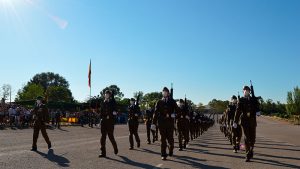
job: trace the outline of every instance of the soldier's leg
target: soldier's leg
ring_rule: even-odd
[[[38,124],[34,124],[33,140],[32,148],[35,149],[37,148],[37,142],[39,134],[40,126]]]
[[[101,137],[100,142],[101,146],[100,150],[101,148],[101,153],[104,157],[106,154],[106,141],[107,131],[106,127],[102,122],[101,127]]]
[[[236,153],[238,149],[237,146],[237,129],[232,128],[232,141],[234,152]]]
[[[246,156],[246,160],[247,162],[250,158],[250,140],[249,140],[251,136],[250,135],[249,125],[246,125],[246,124],[242,126],[243,131],[244,135],[245,146]]]
[[[134,133],[133,129],[134,131],[133,126],[131,123],[128,124],[129,128],[129,137],[130,149],[133,149],[134,145],[133,138],[133,131]]]
[[[49,139],[48,135],[46,131],[46,125],[44,124],[41,125],[41,130],[42,136],[43,136],[45,140],[48,145],[48,149],[50,145],[51,148],[51,143]]]
[[[169,127],[167,129],[167,139],[169,146],[169,156],[173,156],[174,144],[174,134],[173,136],[174,131],[174,127],[173,125],[169,125]]]
[[[156,131],[153,131],[151,130],[152,135],[153,139],[153,144],[155,141],[156,135]],[[151,125],[150,126],[151,128]],[[150,137],[149,136],[149,138],[150,138]]]
[[[237,143],[237,149],[240,150],[240,144],[241,140],[243,131],[242,133],[242,128],[239,124],[236,130],[237,130],[237,141],[236,139]]]
[[[135,139],[137,143],[137,146],[139,149],[140,145],[140,139],[138,133],[138,126],[140,125],[136,124],[135,123],[134,129],[134,133]]]
[[[252,125],[254,126],[250,126],[250,132],[249,130],[250,134],[250,158],[253,158],[253,153],[254,147],[256,140],[256,126]]]
[[[183,128],[184,136],[184,140],[185,140],[184,144],[184,148],[186,148],[187,143],[188,145],[189,139],[189,130],[188,123],[185,124],[187,125]]]
[[[117,154],[118,154],[118,149],[117,144],[114,137],[114,125],[112,124],[111,123],[108,127],[108,132],[107,133],[112,145],[114,149],[114,153]]]
[[[147,136],[147,141],[149,145],[151,143],[150,134],[151,130],[150,132],[151,128],[151,124],[149,125],[150,124],[146,124]]]
[[[182,151],[183,147],[183,142],[182,144],[183,138],[183,134],[182,130],[183,130],[181,126],[178,125],[177,129],[178,127],[178,135],[179,147],[180,149],[178,150]]]
[[[160,126],[159,131],[160,131],[161,139],[161,156],[163,157],[167,157],[166,149],[167,147],[167,134],[166,127]]]
[[[155,136],[155,140],[158,141],[158,140],[159,126],[158,128],[157,126]]]

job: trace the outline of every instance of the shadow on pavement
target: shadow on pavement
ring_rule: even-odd
[[[65,157],[54,154],[54,151],[51,149],[50,149],[47,154],[43,153],[44,152],[37,151],[38,154],[52,162],[55,163],[61,167],[69,167],[69,165],[70,161],[66,158]]]
[[[69,131],[61,128],[59,128],[57,130],[66,132],[70,132]]]
[[[202,160],[202,162],[207,160],[203,160],[187,156],[179,156],[175,155],[174,157],[177,157],[173,160],[174,159],[170,160],[173,161],[177,163],[179,163],[190,166],[194,168],[213,169],[227,169],[229,168],[214,166],[208,165],[200,163]],[[187,168],[189,168],[188,166]]]
[[[147,164],[137,162],[130,159],[124,156],[119,156],[123,161],[115,159],[114,159],[107,157],[107,159],[117,162],[133,166],[145,169],[151,169],[156,168],[155,166]]]

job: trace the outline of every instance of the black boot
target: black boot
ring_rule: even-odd
[[[140,142],[137,142],[137,148],[140,148]]]
[[[33,146],[31,150],[32,151],[37,151],[37,147]]]
[[[102,153],[97,157],[102,158],[106,157],[106,154],[104,153]]]
[[[114,149],[114,154],[117,155],[118,153],[118,149],[116,149],[118,148]]]

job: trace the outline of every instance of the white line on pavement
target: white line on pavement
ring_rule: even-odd
[[[160,167],[164,164],[159,164],[153,169],[155,169],[162,168]]]

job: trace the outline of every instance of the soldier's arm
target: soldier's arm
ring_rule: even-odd
[[[112,104],[113,108],[112,106],[113,111],[115,111],[116,113],[117,109],[117,104],[115,100],[113,100]]]
[[[137,106],[137,113],[140,118],[141,115],[141,110],[139,106]]]
[[[238,101],[237,107],[235,113],[234,119],[234,123],[238,123],[239,122],[242,111],[242,101],[240,101],[242,100]]]
[[[50,118],[48,108],[45,106],[44,110],[45,108],[45,122],[48,123],[49,123],[50,119],[49,120],[49,116]]]
[[[155,106],[155,109],[153,115],[153,120],[152,124],[156,125],[157,123],[158,117],[158,115],[159,111],[158,113],[159,109],[159,101],[158,101]]]
[[[174,107],[174,110],[176,114],[180,114],[180,110],[181,111],[177,104],[176,103],[175,99],[173,103]]]
[[[226,111],[226,124],[229,125],[230,125],[230,108],[227,108]]]

